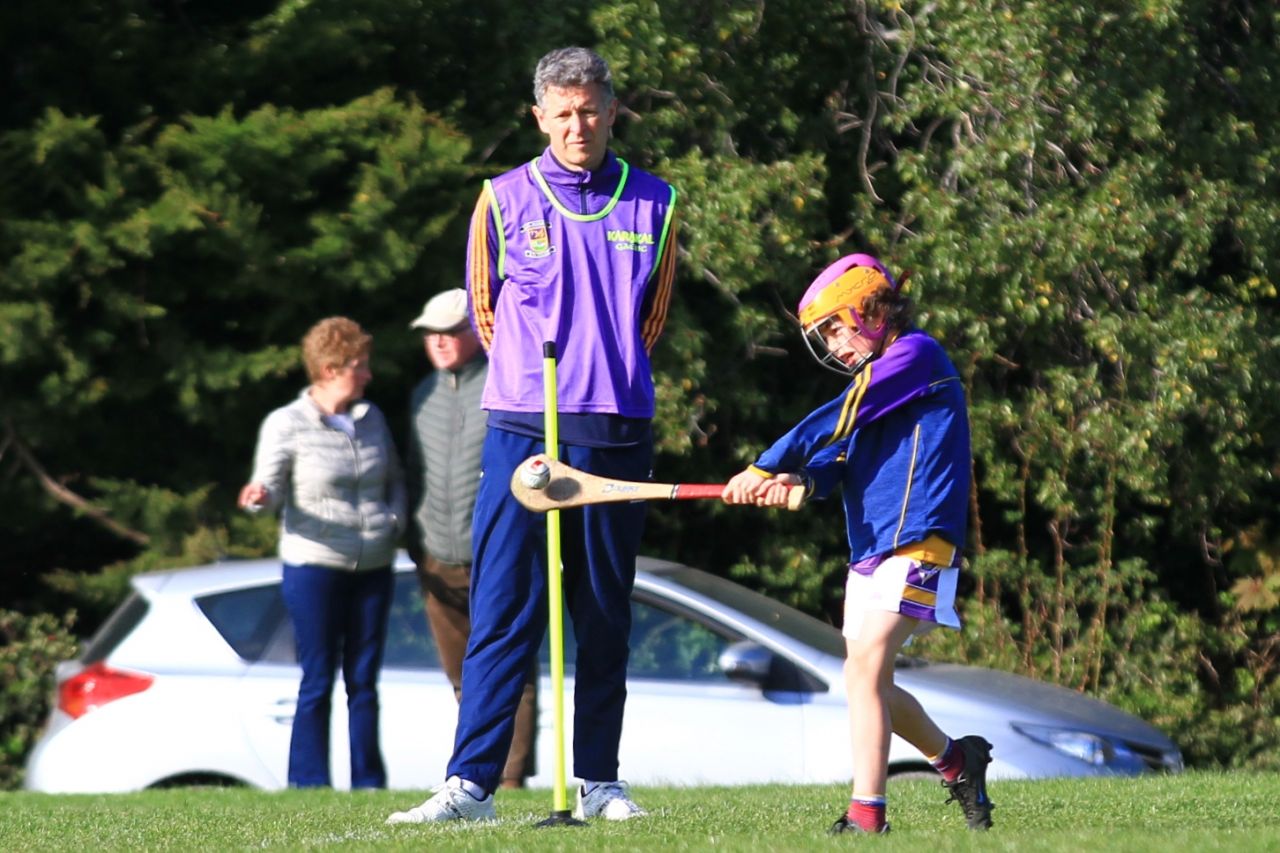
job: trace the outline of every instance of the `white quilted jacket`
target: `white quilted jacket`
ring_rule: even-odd
[[[284,562],[350,569],[371,569],[391,565],[407,517],[406,495],[400,463],[385,418],[376,406],[366,401],[354,402],[349,410],[355,425],[354,440],[341,430],[324,424],[321,411],[305,390],[297,400],[270,413],[262,422],[251,481],[262,483],[269,491],[266,510],[282,509],[279,553]]]

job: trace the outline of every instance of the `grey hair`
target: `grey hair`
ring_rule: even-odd
[[[594,83],[600,85],[607,99],[611,101],[615,98],[610,68],[603,58],[589,49],[580,47],[568,47],[554,50],[543,56],[538,63],[534,75],[534,89],[535,101],[540,107],[544,105],[544,96],[549,88],[565,88],[586,86]]]

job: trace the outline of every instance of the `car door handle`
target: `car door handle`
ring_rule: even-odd
[[[277,723],[291,725],[294,720],[296,712],[296,697],[278,699],[274,704],[274,710],[268,712],[268,716]]]

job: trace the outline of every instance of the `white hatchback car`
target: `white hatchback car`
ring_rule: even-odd
[[[279,560],[254,560],[138,575],[132,593],[75,659],[58,667],[55,707],[26,767],[25,787],[44,792],[116,792],[179,784],[244,784],[267,790],[285,788],[288,748],[300,672],[295,663],[292,630],[281,599]],[[844,782],[851,775],[842,677],[843,640],[836,628],[727,580],[682,565],[641,558],[635,587],[626,719],[621,746],[622,775],[634,785]],[[897,682],[915,695],[951,735],[981,734],[994,745],[989,779],[1181,771],[1181,753],[1167,736],[1133,715],[1075,692],[991,669],[900,658]],[[381,682],[381,735],[390,788],[422,790],[440,783],[451,750],[457,710],[452,688],[438,664],[412,566],[402,555],[397,566],[395,592]],[[535,787],[553,785],[554,719],[549,670],[543,657]],[[335,786],[349,786],[345,704],[340,678],[333,706],[332,765]],[[914,749],[895,737],[890,754],[891,773],[933,772]],[[573,631],[565,627],[565,743],[572,743]]]

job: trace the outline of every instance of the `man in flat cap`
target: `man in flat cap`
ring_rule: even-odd
[[[466,291],[458,287],[433,296],[410,326],[423,332],[425,353],[435,369],[416,386],[411,397],[411,423],[407,471],[412,522],[408,548],[416,564],[428,619],[443,667],[460,699],[462,663],[471,629],[469,606],[472,554],[472,513],[479,482],[487,413],[479,406],[489,363],[468,318]],[[520,788],[534,771],[537,673],[536,661],[529,674],[515,717],[515,733],[500,782],[503,788]]]

